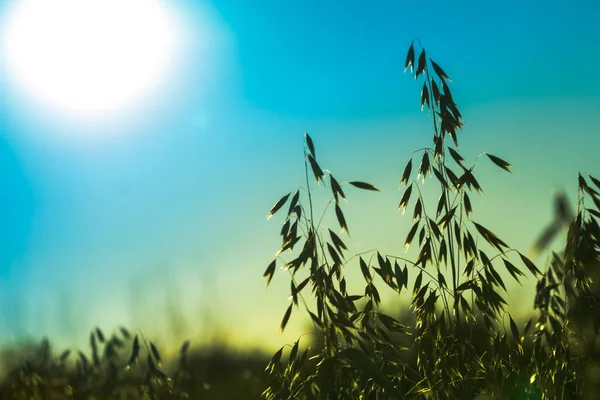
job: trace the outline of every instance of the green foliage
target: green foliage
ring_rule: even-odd
[[[100,329],[96,328],[90,335],[90,357],[80,351],[73,355],[70,350],[65,351],[55,360],[51,355],[49,342],[44,340],[37,356],[26,363],[25,367],[12,372],[8,379],[11,383],[9,398],[17,399],[110,398],[129,398],[152,399],[159,398],[180,399],[188,397],[182,389],[183,377],[185,373],[186,344],[182,349],[174,380],[170,378],[161,370],[162,361],[159,351],[154,343],[142,340],[147,350],[145,363],[134,373],[131,368],[138,364],[142,356],[140,340],[140,336],[136,334],[132,341],[130,333],[122,327],[119,335],[113,334],[108,340]],[[75,356],[75,370],[68,370],[67,361]],[[123,357],[127,342],[131,342],[128,361]]]
[[[116,400],[131,399],[207,399],[258,398],[266,382],[263,370],[266,357],[257,353],[235,354],[225,348],[213,347],[207,351],[190,351],[189,340],[183,343],[175,360],[171,357],[165,358],[155,344],[146,340],[139,334],[133,336],[124,328],[107,338],[98,327],[90,335],[90,352],[74,352],[67,350],[57,356],[53,355],[48,340],[43,340],[33,353],[28,354],[23,366],[9,368],[8,373],[0,383],[0,399],[48,400],[55,399],[112,399]],[[16,358],[13,350],[12,358]]]
[[[491,398],[597,398],[600,393],[600,349],[596,351],[596,333],[600,327],[600,229],[597,221],[600,217],[600,182],[592,177],[579,177],[579,212],[570,229],[564,256],[555,255],[549,269],[543,275],[534,263],[476,220],[470,197],[484,192],[474,173],[480,156],[471,164],[458,152],[458,133],[463,125],[463,119],[450,90],[451,80],[444,70],[413,43],[407,54],[405,69],[422,81],[420,104],[431,114],[433,129],[432,146],[412,153],[399,180],[405,188],[397,208],[404,212],[413,204],[412,225],[404,241],[405,247],[418,246],[416,259],[380,254],[377,250],[347,257],[348,248],[340,237],[321,222],[327,213],[334,214],[341,231],[350,234],[340,199],[347,199],[343,187],[330,171],[321,169],[312,138],[305,133],[304,158],[306,185],[295,191],[281,230],[282,246],[264,274],[270,284],[278,262],[290,276],[292,300],[281,323],[281,331],[285,329],[295,308],[302,308],[310,317],[320,341],[307,359],[308,349],[300,355],[298,341],[294,344],[286,362],[282,362],[283,348],[277,352],[267,367],[272,381],[263,393],[265,399],[397,399],[409,397],[444,399],[472,399],[479,395]],[[539,317],[532,328],[532,320],[520,327],[505,309],[507,286],[499,272],[504,268],[516,282],[527,271],[538,280],[535,307]],[[409,327],[380,308],[382,286],[401,295],[410,292],[413,321]],[[348,294],[345,270],[351,262],[358,263],[365,282],[364,294]],[[316,184],[329,182],[332,197],[319,220],[314,218],[313,199]],[[420,185],[433,178],[439,186],[439,197],[434,207],[424,197]],[[512,165],[498,156],[483,152],[493,164],[510,173]],[[280,210],[289,199],[291,193],[280,199],[270,211],[268,217]],[[347,182],[356,188],[379,191],[367,182]],[[413,161],[420,163],[413,177]],[[285,252],[293,259],[286,261],[281,257]],[[409,277],[415,280],[410,291]],[[314,178],[309,180],[309,164]]]

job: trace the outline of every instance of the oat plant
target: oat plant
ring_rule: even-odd
[[[580,398],[589,399],[596,399],[600,397],[600,348],[599,344],[600,318],[600,197],[600,181],[589,174],[586,178],[579,173],[578,180],[578,205],[577,216],[570,226],[564,250],[561,255],[553,252],[549,268],[538,282],[536,288],[535,307],[538,311],[538,318],[535,326],[533,363],[535,371],[530,380],[543,389],[543,398],[552,399]]]
[[[289,203],[281,232],[283,244],[263,275],[270,283],[278,264],[290,275],[292,301],[283,317],[281,329],[285,329],[294,309],[305,309],[323,340],[322,346],[307,360],[308,349],[300,353],[299,342],[294,343],[285,362],[281,360],[285,346],[276,353],[267,367],[272,382],[262,395],[267,399],[294,398],[318,399],[345,398],[472,398],[478,394],[506,398],[517,393],[524,397],[538,393],[531,377],[537,369],[530,363],[531,352],[526,349],[526,337],[531,324],[520,330],[506,310],[506,274],[518,281],[526,268],[534,277],[542,274],[530,259],[510,246],[475,218],[470,197],[484,191],[474,173],[482,156],[509,173],[513,165],[494,155],[483,152],[470,164],[458,151],[458,133],[463,126],[462,116],[452,96],[450,78],[415,40],[408,50],[404,69],[422,81],[420,103],[429,113],[432,123],[432,146],[413,152],[399,180],[404,189],[398,208],[404,212],[411,206],[412,220],[406,238],[400,242],[406,251],[410,245],[419,247],[415,260],[405,255],[384,255],[377,251],[347,257],[348,248],[336,231],[324,225],[322,217],[316,219],[313,204],[314,191],[329,186],[332,198],[321,214],[334,213],[342,232],[348,233],[348,226],[340,202],[349,186],[377,191],[374,185],[352,181],[342,185],[317,162],[314,143],[309,135],[305,134],[304,164],[306,176],[305,186],[282,197],[267,214],[269,218]],[[410,291],[412,311],[416,319],[414,326],[406,326],[380,308],[382,286],[401,294]],[[345,272],[356,260],[365,280],[364,294],[347,293]],[[421,189],[424,182],[433,179],[439,186],[439,198],[426,199]],[[406,353],[410,351],[416,354],[414,361]],[[483,331],[474,328],[483,323]],[[408,341],[411,347],[399,345]]]

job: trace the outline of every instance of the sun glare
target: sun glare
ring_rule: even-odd
[[[5,11],[1,31],[2,66],[9,83],[27,98],[43,106],[50,112],[82,119],[103,119],[130,109],[157,90],[166,79],[177,55],[176,49],[180,39],[177,20],[172,9],[160,0],[15,0]]]

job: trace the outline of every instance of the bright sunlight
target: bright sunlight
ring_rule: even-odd
[[[160,0],[19,0],[12,3],[5,12],[1,31],[2,64],[9,82],[28,100],[32,100],[52,114],[60,114],[66,117],[87,120],[105,119],[136,107],[145,98],[159,90],[175,60],[177,46],[181,38],[174,11]]]

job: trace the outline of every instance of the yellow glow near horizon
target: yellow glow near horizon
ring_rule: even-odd
[[[2,63],[10,82],[27,98],[41,105],[51,113],[58,113],[71,118],[84,119],[102,119],[131,108],[158,89],[165,79],[175,60],[179,36],[178,23],[173,12],[163,1],[156,0],[19,0],[11,4],[6,11],[2,28]]]

